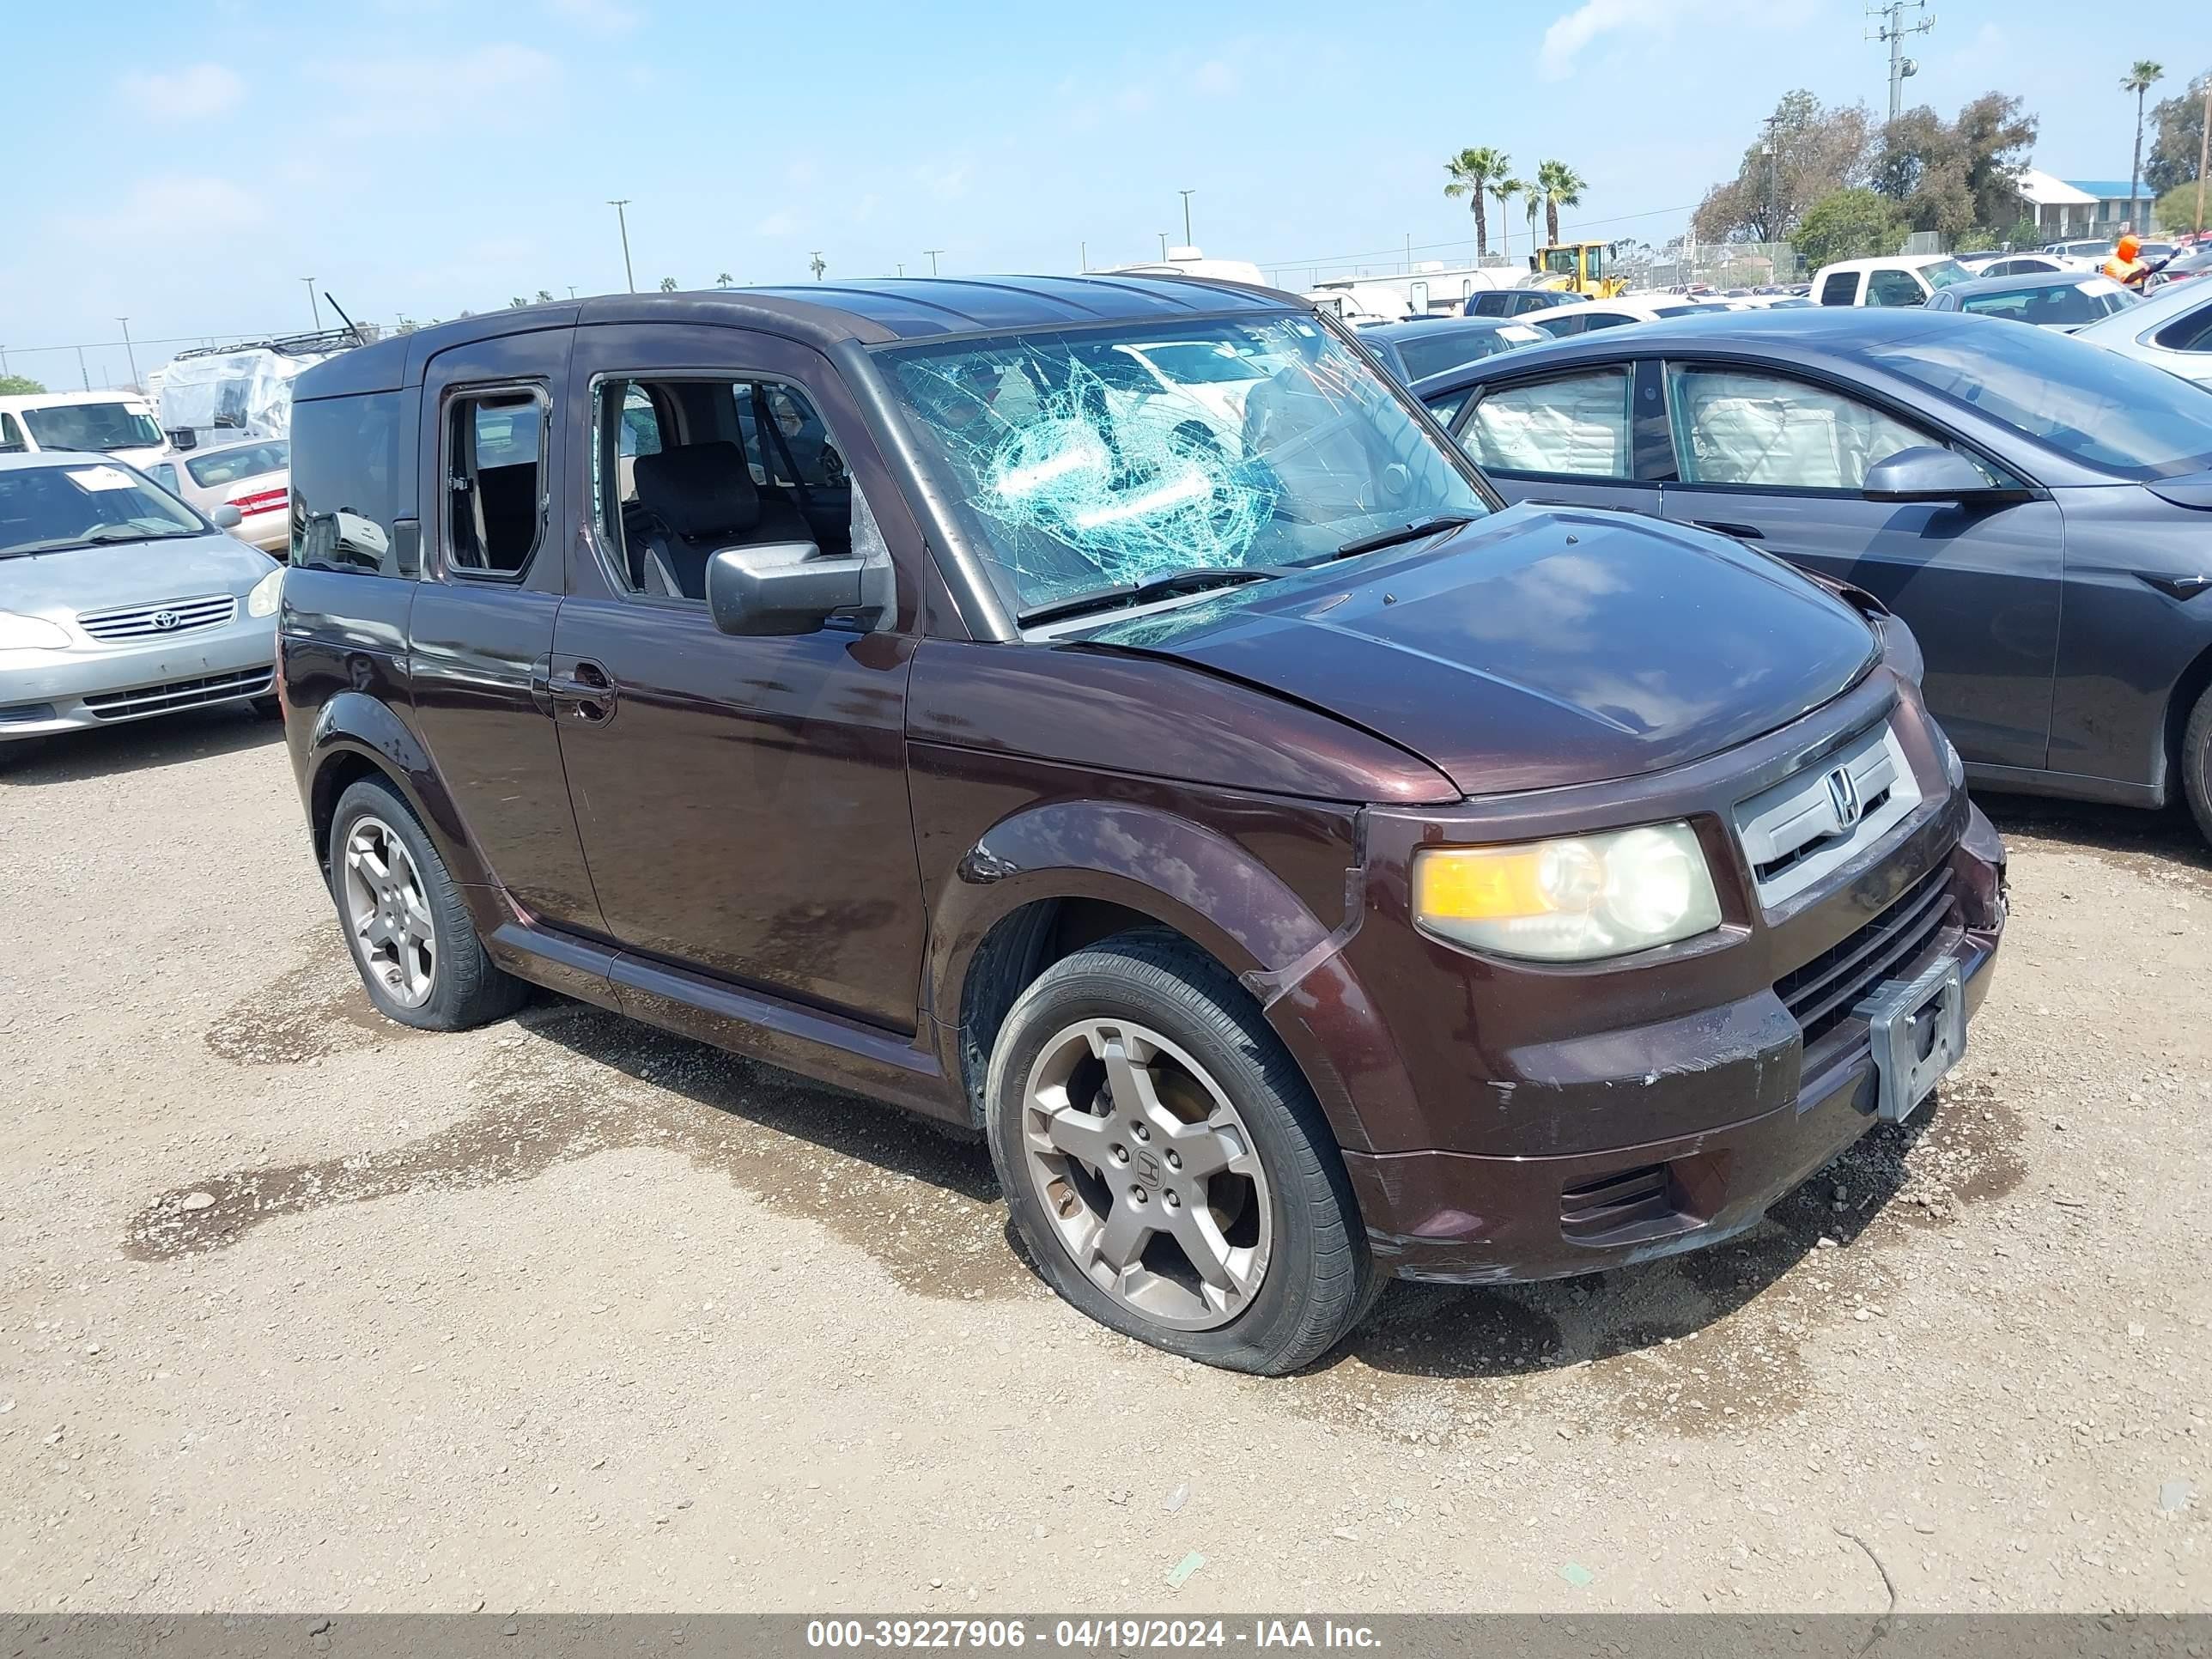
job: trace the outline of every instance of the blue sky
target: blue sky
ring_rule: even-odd
[[[1181,188],[1191,187],[1194,238],[1210,254],[1250,258],[1304,286],[1312,267],[1387,269],[1407,240],[1449,258],[1472,234],[1466,208],[1441,196],[1442,158],[1465,144],[1497,143],[1522,165],[1565,159],[1592,182],[1569,227],[1662,240],[1739,153],[1781,92],[1805,85],[1827,100],[1884,100],[1883,49],[1865,40],[1860,0],[1475,0],[1457,6],[1188,3],[761,5],[750,0],[294,0],[69,6],[14,0],[0,10],[11,134],[0,269],[0,342],[14,370],[74,386],[76,358],[27,348],[119,339],[118,314],[139,340],[305,328],[310,273],[355,314],[384,322],[498,307],[514,295],[619,290],[624,279],[611,197],[627,197],[638,285],[805,281],[816,248],[835,276],[926,272],[934,246],[945,271],[1060,270],[1157,257],[1161,230],[1181,241]],[[2132,58],[2163,60],[2173,89],[2212,64],[2212,41],[2190,4],[2089,8],[2075,0],[1945,0],[1907,96],[1946,112],[1991,87],[2024,94],[2044,124],[2037,164],[2063,177],[2126,177],[2133,106],[2115,85]],[[126,374],[113,345],[88,353],[94,384]]]

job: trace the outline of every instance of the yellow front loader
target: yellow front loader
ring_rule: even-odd
[[[1545,246],[1530,257],[1532,276],[1529,286],[1558,291],[1572,291],[1592,299],[1611,299],[1626,291],[1626,280],[1606,271],[1606,244],[1594,240]]]

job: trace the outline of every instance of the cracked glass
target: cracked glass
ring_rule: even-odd
[[[891,385],[939,458],[976,545],[1018,613],[1066,597],[1194,568],[1279,567],[1327,559],[1347,542],[1397,526],[1443,515],[1483,516],[1487,503],[1363,357],[1308,317],[1029,333],[886,352]]]

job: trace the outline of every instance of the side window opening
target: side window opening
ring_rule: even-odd
[[[1833,272],[1824,282],[1820,297],[1820,303],[1826,306],[1851,306],[1856,299],[1859,274],[1852,270]]]
[[[715,552],[731,548],[797,544],[820,557],[889,556],[861,492],[852,483],[836,442],[805,390],[783,381],[693,377],[656,380],[610,376],[595,386],[593,494],[597,537],[611,577],[630,594],[704,603],[707,564]],[[617,486],[609,492],[602,482],[611,469]]]
[[[1480,466],[1498,471],[1621,479],[1631,478],[1629,394],[1631,376],[1625,368],[1610,368],[1496,391],[1479,403],[1462,440]]]
[[[1857,490],[1871,466],[1905,448],[1935,444],[1938,441],[1876,408],[1808,383],[1748,371],[1669,366],[1668,373],[1678,462],[1685,484],[1759,485],[1784,489]]]
[[[530,392],[501,392],[459,397],[448,406],[447,441],[447,555],[449,569],[464,575],[513,575],[526,569],[542,537],[545,408],[543,400]]]

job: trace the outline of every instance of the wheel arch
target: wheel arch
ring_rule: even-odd
[[[1223,836],[1164,811],[1126,803],[1085,801],[1044,805],[994,826],[960,861],[933,908],[929,987],[941,1060],[979,1128],[984,1121],[989,1054],[1012,1003],[1052,963],[1097,940],[1141,927],[1168,930],[1238,979],[1306,1076],[1340,1146],[1359,1151],[1370,1144],[1340,1060],[1389,1049],[1369,1002],[1356,988],[1318,1000],[1304,993],[1309,981],[1351,982],[1340,955],[1331,948],[1357,926],[1357,917],[1320,915],[1261,862]]]
[[[345,789],[365,777],[376,777],[396,790],[423,825],[453,879],[465,888],[488,884],[491,878],[476,856],[457,810],[419,739],[391,708],[378,699],[359,693],[343,693],[330,700],[319,712],[309,743],[307,799],[317,866],[328,873],[331,834],[337,805]]]
[[[2183,747],[2187,724],[2198,702],[2212,686],[2212,644],[2207,644],[2178,676],[2166,708],[2163,734],[2163,753],[2166,769],[2166,775],[2159,781],[2162,797],[2171,800],[2173,788],[2170,780],[2185,776]]]

